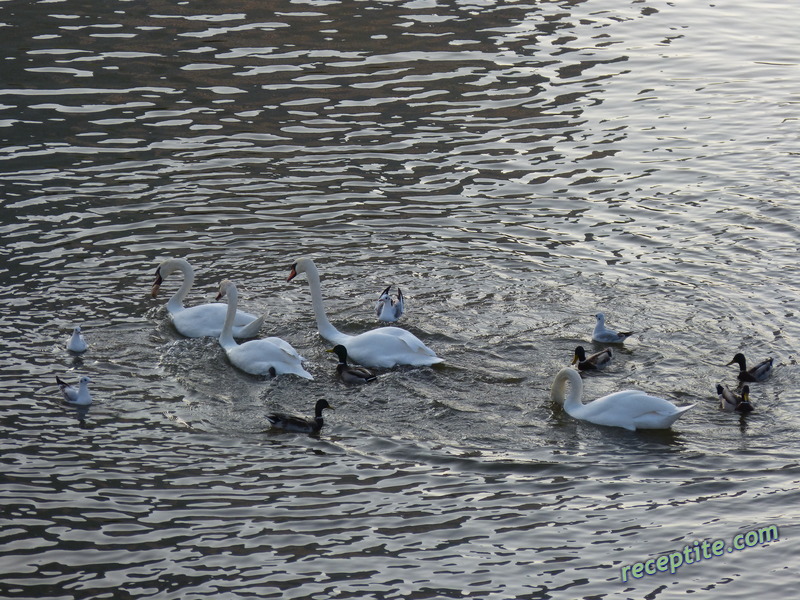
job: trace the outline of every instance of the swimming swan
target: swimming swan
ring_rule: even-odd
[[[331,324],[326,315],[318,271],[313,261],[309,258],[301,258],[293,265],[287,281],[290,281],[300,273],[306,273],[311,291],[313,307],[320,335],[333,344],[340,344],[346,347],[350,358],[355,362],[368,367],[389,368],[398,365],[427,366],[443,362],[433,351],[426,346],[415,336],[406,330],[394,326],[383,327],[357,335],[348,335],[340,332]]]
[[[597,399],[584,405],[581,400],[583,384],[580,374],[572,368],[563,368],[555,377],[551,391],[551,399],[562,404],[566,412],[574,418],[601,425],[621,427],[629,430],[644,429],[667,429],[684,413],[694,407],[694,405],[679,407],[666,400],[648,395],[641,391],[631,390],[620,391]],[[569,383],[571,393],[566,397],[566,387]]]
[[[325,399],[319,399],[315,405],[315,416],[312,418],[301,417],[282,413],[274,413],[267,416],[267,419],[273,428],[280,429],[285,431],[314,434],[319,432],[324,424],[322,413],[324,409],[334,409]]]
[[[194,282],[194,272],[187,260],[181,258],[164,260],[156,270],[156,278],[152,287],[152,297],[156,297],[164,280],[176,270],[183,274],[183,282],[179,289],[170,299],[166,305],[170,318],[178,331],[183,335],[190,338],[205,337],[220,337],[227,312],[227,306],[223,303],[208,303],[186,308],[183,303]],[[263,323],[264,318],[237,310],[233,326],[233,336],[239,338],[250,338],[256,336]]]
[[[377,318],[383,322],[395,322],[404,314],[404,298],[402,292],[398,286],[397,291],[397,295],[396,300],[392,299],[390,295],[391,284],[382,293],[376,303],[375,309]]]
[[[605,326],[605,318],[604,313],[596,313],[596,324],[592,336],[592,340],[596,342],[607,343],[622,343],[634,332],[618,332],[610,329]]]
[[[239,344],[234,340],[231,329],[236,313],[238,298],[236,286],[230,280],[222,280],[216,300],[220,300],[224,296],[228,297],[227,313],[219,339],[219,344],[225,351],[231,363],[243,371],[255,375],[266,375],[275,376],[281,374],[294,374],[307,379],[313,379],[312,375],[303,368],[301,363],[303,359],[289,343],[279,338],[273,337],[249,341]]]

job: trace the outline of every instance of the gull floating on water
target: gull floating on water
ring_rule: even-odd
[[[56,381],[63,395],[64,401],[69,404],[81,406],[87,406],[93,402],[87,385],[92,381],[88,376],[82,376],[79,380],[79,387],[77,388],[65,382],[56,375]]]
[[[626,338],[630,336],[634,332],[618,332],[610,329],[605,326],[605,318],[604,313],[598,313],[596,316],[596,324],[592,336],[592,340],[596,342],[609,343],[620,343],[624,342]]]
[[[88,346],[82,334],[80,325],[73,328],[73,332],[66,345],[67,350],[77,353],[81,353],[87,350]]]
[[[396,300],[390,297],[391,284],[381,294],[376,304],[375,309],[378,319],[383,322],[395,322],[404,314],[404,298],[402,292],[398,286]]]

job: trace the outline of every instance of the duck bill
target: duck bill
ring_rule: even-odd
[[[572,365],[576,364],[579,360],[579,358],[577,354],[575,355],[574,355],[573,359],[570,364]]]

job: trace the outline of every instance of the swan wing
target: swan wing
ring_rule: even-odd
[[[631,430],[638,428],[654,428],[667,427],[685,411],[687,407],[679,407],[664,399],[652,396],[638,390],[625,390],[605,396],[584,405],[580,418],[602,425],[618,426]]]
[[[266,339],[252,341],[226,349],[229,358],[233,364],[244,371],[256,375],[264,375],[269,374],[272,368],[276,374],[294,374],[310,380],[314,377],[302,367],[299,355],[294,355],[277,345]]]
[[[183,335],[190,338],[203,337],[219,337],[225,320],[227,305],[223,303],[209,303],[182,309],[171,314],[172,320],[177,330]],[[234,337],[251,337],[257,334],[263,322],[263,318],[241,311],[237,310],[234,323],[233,331]]]
[[[413,334],[403,329],[396,327],[385,327],[354,336],[346,341],[349,357],[355,362],[365,366],[372,367],[387,368],[402,364],[414,366],[427,366],[443,362],[435,353]]]

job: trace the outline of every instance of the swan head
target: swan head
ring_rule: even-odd
[[[298,275],[302,273],[306,273],[311,268],[315,268],[313,261],[309,258],[300,258],[293,264],[292,264],[290,273],[287,278],[287,282],[293,279]]]
[[[226,279],[220,283],[218,291],[215,300],[219,301],[229,293],[229,291],[234,284],[230,280]]]

